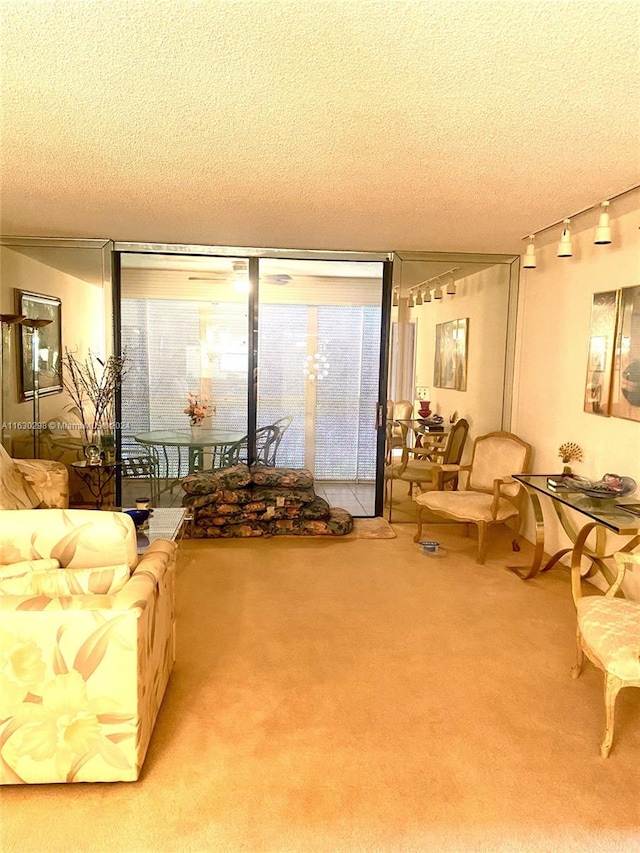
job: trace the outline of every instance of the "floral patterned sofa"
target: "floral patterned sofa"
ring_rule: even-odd
[[[69,477],[66,465],[58,461],[39,459],[13,459],[0,444],[0,510],[44,508],[67,508],[69,500]]]
[[[66,782],[131,781],[138,779],[175,657],[175,599],[174,590],[176,543],[157,539],[138,558],[135,528],[129,515],[91,510],[38,509],[0,512],[0,783],[5,784]]]

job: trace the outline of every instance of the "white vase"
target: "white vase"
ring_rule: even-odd
[[[191,432],[192,436],[197,437],[201,435],[202,429],[202,424],[203,423],[200,422],[196,423],[192,423],[191,426]]]

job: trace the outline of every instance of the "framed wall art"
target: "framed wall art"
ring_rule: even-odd
[[[592,301],[588,358],[583,408],[586,412],[608,417],[611,409],[611,390],[616,338],[616,327],[618,315],[619,290],[594,293]]]
[[[436,325],[435,343],[434,382],[435,387],[466,391],[467,385],[468,318],[463,318]]]
[[[611,415],[640,422],[640,286],[621,289],[620,293],[615,354],[613,370],[613,382],[611,404]]]
[[[37,381],[40,395],[56,393],[63,391],[62,378],[61,299],[55,297],[19,290],[17,294],[17,311],[28,320],[47,321],[37,325],[38,353],[34,363],[33,348],[34,334],[29,324],[19,324],[18,357],[18,388],[21,400],[33,400],[34,388],[34,377]]]

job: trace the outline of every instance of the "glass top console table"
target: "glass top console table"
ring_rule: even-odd
[[[591,566],[584,577],[590,577],[600,570],[608,582],[613,582],[613,575],[604,561],[612,556],[605,553],[607,530],[621,536],[631,536],[630,540],[622,547],[617,547],[618,551],[630,552],[640,544],[640,517],[621,508],[626,503],[637,503],[632,497],[622,498],[594,498],[577,489],[569,487],[554,489],[548,487],[547,478],[551,476],[558,477],[562,475],[540,474],[536,475],[513,475],[513,479],[521,483],[530,497],[534,513],[536,534],[535,549],[531,566],[509,566],[522,579],[534,578],[539,572],[552,568],[565,554],[572,552],[572,567],[579,566],[583,556],[591,560]],[[547,496],[552,502],[553,507],[563,529],[573,545],[556,552],[543,566],[544,552],[544,518],[541,507],[539,495]],[[572,510],[584,517],[585,521],[581,528],[575,525],[567,514],[566,509]],[[595,531],[595,549],[587,546],[586,541],[591,531]]]

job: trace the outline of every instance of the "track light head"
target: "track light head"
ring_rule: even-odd
[[[392,306],[396,307],[400,304],[399,303],[398,289],[396,288],[393,289],[392,302]]]
[[[441,283],[439,277],[437,280],[437,286],[434,292],[433,298],[436,300],[442,300],[443,296]]]
[[[422,293],[420,289],[418,289],[416,295],[416,299],[415,301],[416,305],[422,305],[423,303],[423,298]]]
[[[534,240],[535,235],[531,234],[529,237],[529,242],[527,246],[523,260],[523,269],[535,269],[537,265],[536,262]]]
[[[563,229],[558,247],[557,257],[572,257],[572,250],[570,226],[570,219],[565,219],[563,222]]]
[[[595,231],[594,242],[595,245],[605,245],[611,243],[611,230],[608,209],[610,202],[608,201],[603,201],[601,205],[602,211],[599,217],[599,222]]]
[[[446,291],[446,295],[455,295],[456,291],[456,287],[455,280],[453,273],[451,273],[450,280],[447,286]]]
[[[430,303],[432,300],[431,291],[428,287],[425,291],[423,299],[424,303]]]
[[[410,308],[414,307],[415,302],[414,301],[414,296],[412,291],[410,291],[409,294],[408,303],[408,307]]]

